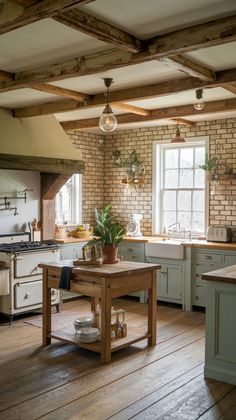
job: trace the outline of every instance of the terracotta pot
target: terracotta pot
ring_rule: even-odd
[[[115,245],[104,245],[102,248],[103,258],[103,262],[104,264],[108,264],[117,263],[118,261],[118,247]]]

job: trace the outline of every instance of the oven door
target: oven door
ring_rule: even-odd
[[[42,280],[36,280],[38,281],[33,281],[15,284],[14,289],[14,305],[15,309],[18,309],[36,305],[42,306]],[[52,304],[59,303],[59,290],[51,289],[51,300]]]
[[[19,278],[37,275],[42,273],[42,269],[38,267],[38,263],[55,262],[58,260],[58,249],[54,249],[48,250],[49,249],[42,251],[35,251],[23,252],[15,253],[14,260],[14,277]]]

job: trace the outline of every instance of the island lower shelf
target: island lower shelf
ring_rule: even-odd
[[[64,328],[59,330],[53,331],[47,336],[50,338],[56,339],[61,341],[78,345],[79,347],[99,353],[101,353],[102,344],[99,340],[92,343],[82,343],[78,341],[75,331],[68,328]],[[141,334],[134,330],[136,329],[129,326],[127,336],[123,338],[117,338],[111,340],[111,352],[113,352],[136,343],[145,339],[150,338],[151,334],[147,333],[140,335]]]

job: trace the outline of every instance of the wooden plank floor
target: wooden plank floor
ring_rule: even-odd
[[[147,350],[145,342],[141,342],[133,346],[113,354],[111,365],[101,365],[97,354],[78,348],[74,345],[62,343],[54,340],[52,345],[44,349],[41,344],[42,330],[24,322],[29,316],[16,320],[12,326],[0,326],[1,335],[0,346],[0,419],[14,420],[49,419],[99,420],[110,419],[123,420],[132,418],[139,419],[190,419],[214,420],[219,418],[231,420],[236,419],[236,387],[213,380],[205,380],[203,375],[204,357],[204,314],[200,312],[184,312],[180,309],[168,306],[158,305],[158,320],[157,347]],[[115,301],[116,306],[126,309],[126,322],[141,331],[145,328],[147,309],[147,305],[126,299]],[[82,314],[89,310],[89,303],[84,298],[80,300],[64,303],[60,311],[77,311]]]

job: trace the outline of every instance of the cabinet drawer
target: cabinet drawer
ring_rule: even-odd
[[[194,275],[194,279],[197,280],[201,280],[201,276],[204,272],[205,273],[216,270],[221,266],[220,264],[208,263],[202,264],[198,263],[200,264],[196,264]]]
[[[38,280],[38,281],[19,283],[17,283],[14,287],[14,297],[15,295],[14,303],[15,309],[16,309],[42,304],[42,280]],[[51,289],[51,301],[52,303],[59,302],[59,290],[53,289]]]
[[[145,253],[144,250],[144,244],[137,244],[123,245],[123,244],[119,246],[119,254],[124,257],[127,257],[133,255],[139,256],[144,258]]]
[[[196,252],[195,257],[196,262],[211,262],[219,264],[222,264],[223,262],[223,258],[222,254],[206,253],[204,253]]]
[[[232,255],[226,254],[224,256],[224,266],[226,266],[235,265],[236,263],[236,255]]]
[[[144,262],[144,257],[139,255],[125,255],[123,254],[122,256],[124,261],[129,261]]]

